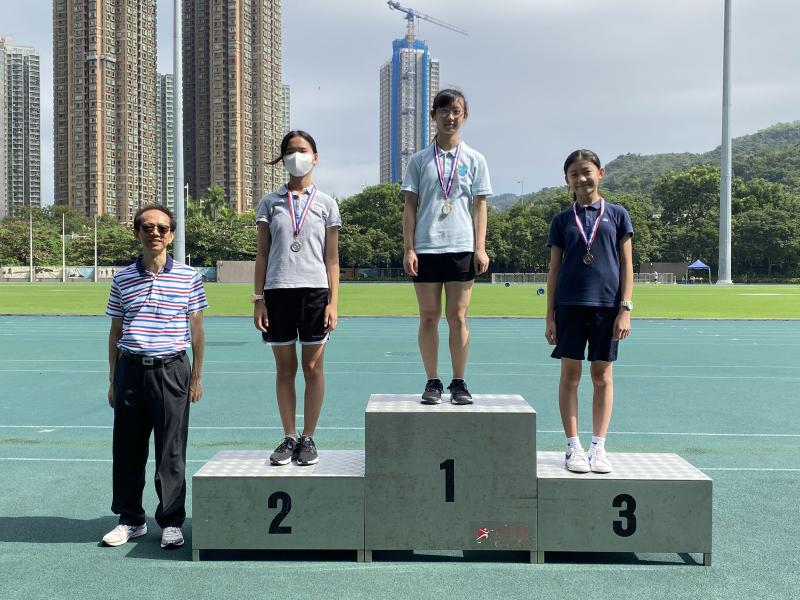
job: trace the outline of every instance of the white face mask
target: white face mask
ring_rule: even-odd
[[[292,175],[298,177],[303,177],[312,170],[314,158],[312,154],[296,152],[284,156],[283,163],[287,171]]]

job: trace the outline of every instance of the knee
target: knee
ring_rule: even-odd
[[[302,366],[304,378],[307,380],[312,380],[321,377],[323,373],[323,364],[321,360],[315,358],[313,359],[303,360]]]
[[[592,371],[591,376],[592,382],[594,387],[598,389],[602,389],[608,387],[612,385],[612,375],[610,369],[605,369],[598,371]]]
[[[285,382],[289,381],[294,382],[296,376],[297,370],[297,364],[296,363],[292,364],[276,364],[276,377],[279,382]]]
[[[563,369],[561,375],[560,383],[562,387],[573,389],[578,389],[581,377],[581,372],[580,367],[576,369]]]
[[[447,314],[447,318],[448,324],[451,329],[461,329],[466,327],[467,323],[467,318],[466,311],[459,311],[461,310],[452,312]]]
[[[420,310],[420,324],[425,327],[437,327],[440,319],[441,314],[439,310]]]

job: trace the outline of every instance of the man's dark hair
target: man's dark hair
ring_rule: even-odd
[[[156,210],[160,211],[169,217],[170,221],[170,230],[174,232],[176,228],[176,222],[173,213],[165,206],[158,204],[150,204],[140,208],[135,214],[133,224],[135,230],[137,231],[141,228],[142,215],[145,211]]]

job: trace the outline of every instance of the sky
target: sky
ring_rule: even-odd
[[[624,153],[704,152],[721,144],[723,0],[496,0],[402,0],[402,4],[468,31],[467,37],[421,20],[417,37],[427,41],[432,56],[441,62],[440,87],[458,87],[466,93],[470,116],[461,132],[465,141],[486,156],[495,193],[528,193],[563,183],[563,159],[577,147],[591,148],[606,162]],[[291,86],[291,126],[309,131],[317,141],[320,159],[314,175],[319,188],[343,198],[379,181],[379,69],[391,56],[391,41],[405,34],[404,14],[390,9],[384,0],[283,0],[283,81]],[[800,17],[800,3],[795,0],[733,0],[732,135],[751,134],[772,124],[800,120],[800,53],[794,41]],[[51,1],[27,0],[2,13],[0,35],[10,35],[16,44],[38,47],[42,64],[42,166],[43,204],[51,203],[53,180]],[[158,71],[172,73],[173,1],[158,0]],[[14,0],[1,0],[6,10]]]

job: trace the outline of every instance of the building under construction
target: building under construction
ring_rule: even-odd
[[[430,57],[427,42],[416,39],[416,20],[422,19],[450,30],[466,35],[463,30],[401,5],[397,2],[386,2],[391,9],[406,13],[407,31],[404,38],[394,40],[391,60],[382,66],[380,72],[380,183],[400,182],[410,158],[413,154],[429,145],[435,133],[435,125],[431,122],[429,113],[433,100],[439,89],[439,61]]]

